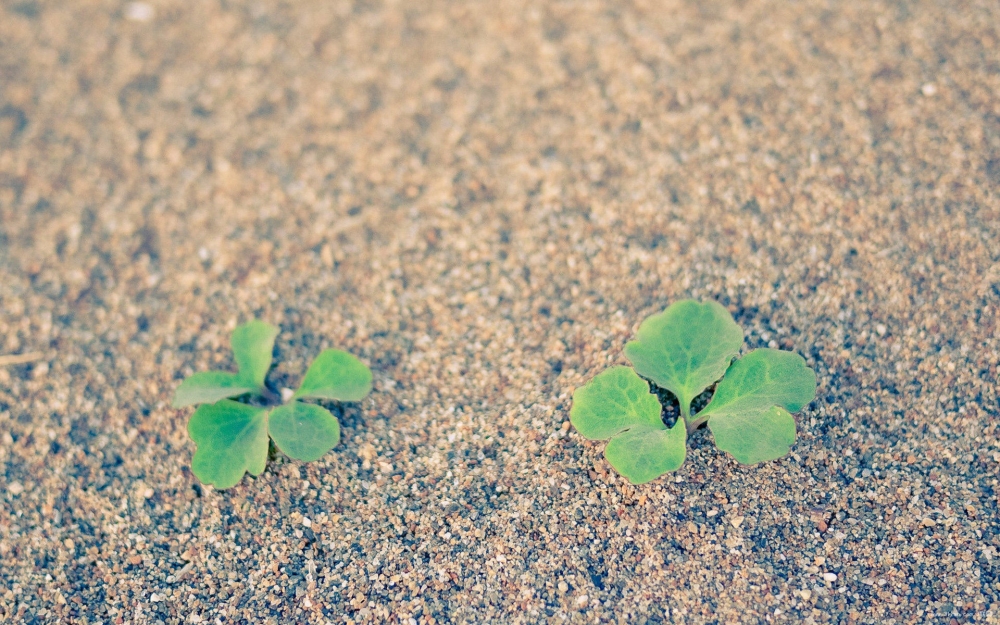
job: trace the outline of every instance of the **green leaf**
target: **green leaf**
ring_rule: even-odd
[[[683,300],[673,304],[662,313],[647,318],[639,327],[636,340],[628,343],[625,348],[625,354],[640,375],[654,381],[657,385],[670,391],[678,398],[682,415],[686,418],[690,416],[690,405],[693,399],[722,377],[733,358],[737,356],[743,341],[743,332],[726,309],[716,302],[699,303],[693,300]]]
[[[658,427],[643,424],[635,426],[611,438],[605,449],[605,457],[616,470],[633,484],[644,484],[668,472],[677,470],[684,463],[686,452],[686,431],[683,419],[678,419],[674,426],[668,430],[661,422]]]
[[[807,365],[804,359],[796,353],[773,349],[759,349],[751,352],[733,364],[719,383],[710,402],[697,416],[711,420],[746,412],[757,414],[775,405],[781,406],[791,412],[799,410],[815,398],[816,382],[815,373]]]
[[[268,453],[267,410],[228,400],[223,400],[213,404],[204,404],[195,411],[188,424],[188,433],[198,447],[192,461],[192,470],[201,482],[214,485],[217,489],[226,489],[238,483],[246,471],[257,476],[264,470]]]
[[[732,453],[741,463],[750,464],[780,457],[794,441],[794,420],[786,413],[798,411],[815,397],[816,385],[815,373],[798,354],[774,349],[759,349],[751,352],[731,366],[717,386],[711,401],[698,415],[698,419],[706,419],[720,449]],[[772,407],[781,407],[783,411],[772,411]]]
[[[650,392],[648,383],[637,375],[631,367],[615,366],[601,373],[588,383],[575,391],[570,415],[572,424],[585,437],[593,440],[610,439],[605,449],[605,457],[616,470],[634,484],[642,484],[680,467],[685,459],[686,430],[682,419],[668,430],[661,420],[661,406],[656,396]]]
[[[794,443],[796,435],[796,426],[792,415],[786,410],[778,406],[774,406],[758,414],[745,413],[723,418],[714,418],[709,421],[716,445],[721,450],[729,453],[740,463],[746,465],[777,459],[787,454]]]
[[[174,408],[178,408],[201,403],[214,403],[224,398],[235,397],[256,390],[253,386],[248,385],[236,374],[218,371],[197,372],[184,380],[175,392],[172,404]]]
[[[264,380],[270,366],[274,340],[278,332],[276,327],[260,321],[252,321],[236,327],[231,336],[231,344],[239,370],[239,374],[217,371],[199,372],[189,377],[176,389],[173,400],[173,407],[178,408],[200,403],[213,403],[225,398],[230,398],[251,392],[260,392],[264,387]]]
[[[255,320],[238,326],[231,335],[231,344],[239,370],[239,376],[241,380],[257,389],[263,388],[265,379],[271,364],[274,341],[279,332],[279,328],[259,320]]]
[[[594,377],[591,381],[574,392],[570,418],[573,425],[582,436],[592,440],[604,440],[628,428],[638,425],[664,428],[661,418],[661,406],[656,396],[650,392],[648,383],[639,377],[631,367],[615,366]]]
[[[338,421],[329,411],[319,406],[296,401],[274,409],[269,416],[269,434],[280,450],[291,458],[308,462],[318,459],[335,446],[340,440],[340,430]]]
[[[355,356],[341,350],[327,349],[320,354],[309,367],[299,388],[295,394],[295,398],[311,398],[341,401],[360,401],[372,390],[372,372]]]

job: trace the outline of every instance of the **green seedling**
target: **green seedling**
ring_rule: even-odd
[[[173,400],[175,409],[201,403],[188,422],[188,431],[197,448],[192,461],[192,470],[199,480],[222,490],[239,483],[246,471],[255,476],[264,471],[269,451],[269,439],[283,453],[294,459],[308,462],[320,458],[340,441],[340,427],[336,417],[323,407],[303,400],[316,399],[344,402],[359,401],[369,394],[372,387],[372,372],[352,354],[332,349],[324,350],[309,367],[298,389],[287,403],[266,385],[265,379],[271,365],[273,345],[278,332],[276,327],[260,321],[252,321],[235,328],[230,340],[239,373],[215,371],[199,372],[189,377],[176,389]],[[245,398],[245,402],[235,401],[231,398]]]
[[[681,467],[685,459],[687,438],[704,423],[711,430],[717,447],[733,456],[741,464],[751,465],[785,456],[795,441],[796,427],[792,414],[813,400],[816,389],[815,373],[798,354],[774,349],[756,349],[734,362],[743,343],[743,332],[726,309],[715,302],[700,303],[685,299],[646,319],[638,329],[636,340],[626,343],[625,354],[634,367],[616,366],[604,371],[574,392],[570,420],[579,433],[590,440],[608,440],[604,454],[609,463],[633,484],[642,484]],[[650,383],[673,394],[678,400],[680,415],[670,428],[662,420],[662,406]],[[692,415],[692,402],[715,383],[711,400],[698,413]]]

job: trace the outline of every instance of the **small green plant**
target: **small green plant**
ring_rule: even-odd
[[[685,459],[687,437],[706,422],[718,448],[731,454],[739,463],[748,465],[779,458],[788,453],[795,439],[796,425],[791,414],[811,402],[816,390],[815,373],[798,354],[774,349],[756,349],[733,363],[743,343],[743,332],[726,309],[715,302],[701,303],[685,299],[642,321],[635,340],[625,345],[625,355],[634,367],[616,366],[604,371],[574,392],[570,420],[579,433],[590,440],[608,440],[604,456],[616,470],[634,484],[642,484],[681,467]],[[662,404],[647,380],[673,394],[678,400],[680,415],[670,428],[662,419]],[[692,401],[717,382],[709,404],[692,416]]]
[[[190,467],[198,479],[219,489],[226,489],[238,483],[246,471],[255,476],[263,472],[268,457],[270,440],[289,457],[306,462],[318,459],[340,442],[340,428],[336,417],[323,407],[303,400],[316,399],[345,402],[362,400],[372,389],[372,372],[352,354],[332,349],[324,350],[309,367],[299,387],[287,403],[264,382],[271,365],[273,345],[278,332],[276,327],[260,321],[252,321],[236,328],[231,335],[231,344],[239,373],[215,371],[199,372],[189,377],[176,389],[173,400],[175,409],[201,403],[188,422],[188,432],[197,447]],[[241,403],[230,398],[245,397],[250,403]]]

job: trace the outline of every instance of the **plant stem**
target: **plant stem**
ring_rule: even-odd
[[[692,433],[692,429],[689,424],[689,421],[691,417],[690,410],[690,400],[685,400],[684,398],[678,397],[679,401],[679,408],[681,413],[681,417],[685,423],[686,431],[688,436]]]
[[[699,427],[707,421],[707,416],[702,418],[696,418],[690,421],[685,420],[686,428],[687,435],[689,436]]]

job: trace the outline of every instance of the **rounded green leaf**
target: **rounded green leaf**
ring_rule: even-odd
[[[718,385],[711,401],[697,416],[706,419],[719,448],[733,454],[741,463],[750,464],[776,458],[786,453],[794,441],[795,425],[789,413],[799,410],[815,398],[816,380],[814,372],[800,355],[791,352],[772,349],[759,349],[751,352],[732,365]]]
[[[197,372],[184,380],[175,391],[172,404],[174,408],[178,408],[201,403],[214,403],[222,399],[234,397],[256,390],[253,386],[247,384],[238,376],[232,373],[216,371]]]
[[[674,426],[668,430],[661,422],[658,427],[646,425],[637,425],[611,438],[605,449],[605,456],[609,463],[623,476],[636,485],[648,482],[668,472],[677,470],[684,463],[686,452],[686,429],[683,419],[678,419]]]
[[[340,440],[340,430],[338,421],[329,411],[319,406],[296,401],[276,408],[270,414],[268,427],[271,437],[280,450],[291,458],[307,462],[318,459],[335,446]]]
[[[246,471],[257,476],[264,470],[268,452],[267,413],[266,409],[223,399],[217,403],[201,405],[194,413],[188,423],[188,433],[197,446],[191,465],[192,470],[199,480],[206,484],[211,484],[220,489],[226,489],[238,483]]]
[[[231,344],[239,370],[239,376],[241,380],[257,389],[262,388],[271,364],[274,341],[279,332],[278,328],[270,324],[258,320],[254,320],[239,326],[234,330],[231,336]]]
[[[792,352],[773,349],[759,349],[751,352],[733,364],[719,383],[709,404],[698,414],[699,418],[708,417],[710,421],[743,413],[758,414],[776,405],[782,407],[791,412],[795,412],[810,402],[815,397],[816,379],[814,372],[800,355]]]
[[[641,425],[664,428],[661,418],[661,406],[656,396],[650,392],[648,383],[638,376],[631,367],[615,366],[594,377],[591,381],[574,392],[570,418],[573,425],[582,436],[592,440],[604,440],[632,426]]]
[[[327,349],[320,354],[309,367],[299,388],[295,394],[295,398],[311,398],[344,401],[360,401],[372,390],[372,374],[369,368],[353,355],[340,350]]]
[[[709,419],[709,426],[712,431],[716,445],[721,450],[729,453],[741,464],[748,465],[780,458],[788,453],[795,440],[796,434],[796,426],[792,415],[785,409],[777,406],[773,406],[761,413],[744,413],[722,418]]]
[[[699,303],[693,300],[683,300],[673,304],[662,313],[648,317],[639,327],[636,339],[625,346],[625,354],[640,375],[654,381],[657,385],[670,391],[678,398],[682,414],[686,417],[690,415],[690,404],[693,399],[722,377],[733,358],[737,356],[743,341],[743,332],[726,309],[716,302]]]

